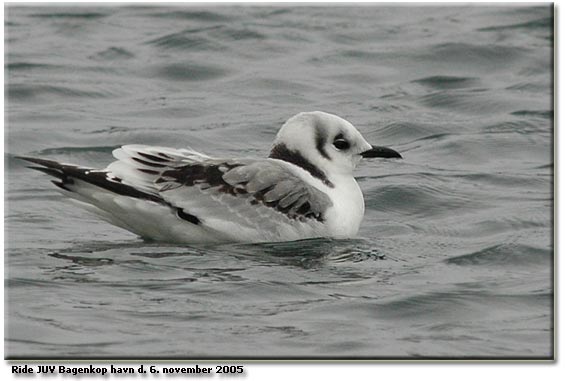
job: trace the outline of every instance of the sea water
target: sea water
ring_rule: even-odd
[[[5,318],[6,356],[12,358],[206,358],[550,358],[553,354],[553,7],[476,5],[416,6],[120,6],[7,6],[5,15],[5,174]],[[403,154],[403,160],[365,160],[355,172],[366,201],[366,213],[358,238],[349,240],[324,239],[282,243],[187,246],[150,243],[104,222],[69,203],[41,173],[27,169],[15,155],[28,155],[101,168],[113,160],[111,150],[128,143],[193,148],[217,157],[266,156],[279,126],[295,113],[313,110],[330,111],[352,122],[372,144],[389,146]]]

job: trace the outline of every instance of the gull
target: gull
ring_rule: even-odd
[[[182,244],[241,242],[247,243],[288,241],[325,237],[341,239],[356,237],[364,214],[364,199],[360,188],[352,173],[362,158],[401,158],[400,154],[392,149],[370,145],[351,123],[335,115],[319,111],[299,113],[286,121],[277,133],[268,158],[240,158],[226,159],[211,157],[191,149],[180,149],[143,145],[125,145],[113,151],[116,160],[104,169],[96,169],[31,157],[18,157],[36,165],[31,167],[58,178],[53,183],[69,198],[106,221],[136,234],[146,240]]]

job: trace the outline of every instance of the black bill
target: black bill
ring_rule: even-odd
[[[402,156],[396,151],[390,148],[385,147],[373,146],[371,146],[373,147],[369,150],[362,152],[361,154],[363,158],[373,158],[377,157],[382,158],[402,158]]]

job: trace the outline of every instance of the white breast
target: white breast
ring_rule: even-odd
[[[328,192],[334,205],[328,212],[327,217],[327,224],[332,236],[339,238],[350,238],[356,236],[358,232],[364,213],[364,199],[360,187],[353,177],[350,176],[338,178],[334,183],[335,187]]]
[[[324,226],[325,233],[317,235],[320,236],[329,236],[337,238],[351,238],[357,235],[364,213],[364,199],[360,187],[352,175],[346,174],[340,174],[327,177],[335,187],[330,187],[325,184],[319,179],[314,177],[308,172],[301,168],[286,162],[281,162],[286,166],[295,174],[303,180],[328,195],[332,202],[333,206],[328,209]]]

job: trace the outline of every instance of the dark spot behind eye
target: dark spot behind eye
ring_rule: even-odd
[[[316,143],[316,147],[319,153],[326,159],[331,160],[330,157],[323,146],[326,144],[327,139],[326,135],[321,127],[317,126],[316,129],[316,137],[315,135]]]

